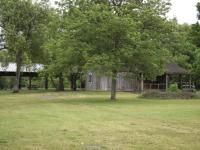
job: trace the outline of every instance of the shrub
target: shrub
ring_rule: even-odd
[[[177,84],[171,84],[169,88],[168,89],[169,92],[179,92],[179,89]]]
[[[152,91],[147,91],[142,94],[141,97],[141,98],[154,99],[189,99],[198,98],[197,94],[193,92],[185,92],[181,91],[175,92],[166,91],[168,92],[163,92],[156,90],[150,90]]]

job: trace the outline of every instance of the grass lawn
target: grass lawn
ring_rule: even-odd
[[[0,92],[0,150],[75,150],[102,150],[106,149],[111,150],[163,150],[200,150],[200,100],[151,100],[139,99],[136,94],[128,93],[118,93],[118,102],[109,102],[109,93],[103,92],[67,92],[55,93],[57,92],[31,93],[23,92],[19,94],[13,94],[6,92]]]

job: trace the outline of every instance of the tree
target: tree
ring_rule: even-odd
[[[164,46],[162,46],[161,38],[166,38],[168,30],[165,26],[166,22],[165,13],[167,9],[168,4],[164,3],[161,1],[149,1],[145,2],[141,1],[111,1],[111,3],[107,3],[103,2],[95,1],[95,3],[91,3],[91,5],[87,5],[88,9],[84,10],[79,7],[80,11],[86,15],[87,19],[86,23],[81,27],[79,31],[79,35],[83,35],[80,40],[88,44],[92,47],[90,51],[88,51],[88,60],[86,66],[90,69],[95,71],[95,72],[99,71],[107,74],[112,77],[111,97],[112,101],[116,99],[116,83],[117,73],[122,72],[132,73],[137,74],[141,74],[145,73],[145,77],[152,78],[162,73],[166,59],[166,55],[167,51]]]
[[[26,54],[27,56],[32,53],[31,52],[33,47],[32,46],[34,43],[33,36],[37,34],[39,29],[41,28],[41,26],[45,24],[47,16],[47,9],[48,9],[46,1],[42,1],[39,3],[34,3],[30,0],[18,0],[14,1],[10,0],[1,0],[0,3],[0,25],[3,29],[5,34],[6,45],[7,45],[9,51],[15,55],[17,68],[16,73],[15,85],[13,91],[14,92],[19,92],[19,85],[20,73],[21,67],[23,63],[24,57]]]
[[[200,69],[200,25],[198,21],[196,24],[192,24],[191,28],[190,35],[189,34],[190,39],[195,46],[196,46],[196,50],[194,54],[193,70],[194,74],[195,83],[197,88],[199,88],[200,86],[200,75],[199,77]],[[198,3],[197,6],[198,16],[199,21],[200,19],[200,3]]]
[[[171,55],[173,61],[175,61],[180,65],[185,68],[189,70],[192,70],[192,66],[194,62],[194,55],[196,48],[196,47],[191,40],[191,26],[186,24],[181,25],[176,22],[178,21],[174,20],[170,20],[172,21],[169,21],[169,24],[172,28],[172,30],[169,36],[167,37],[169,37],[166,41],[166,47],[169,51]]]
[[[169,37],[170,32],[171,33],[172,29],[167,20],[166,19],[166,12],[168,12],[170,4],[165,2],[166,1],[152,1],[150,0],[145,2],[140,1],[140,3],[137,3],[129,8],[129,13],[138,24],[137,25],[139,33],[139,37],[135,47],[130,50],[127,56],[127,65],[131,73],[143,75],[143,78],[152,80],[156,78],[156,76],[163,74],[165,66],[169,57],[169,52],[166,46],[166,42]]]
[[[198,21],[197,23],[192,25],[191,31],[191,35],[190,35],[194,44],[198,47],[200,48],[200,25]],[[200,19],[200,3],[198,3],[197,6],[198,16],[199,21]]]
[[[65,0],[60,3],[56,13],[55,12],[51,15],[52,17],[51,21],[49,22],[47,35],[48,37],[45,43],[45,47],[47,54],[46,71],[49,74],[54,77],[58,77],[62,74],[63,77],[67,77],[71,84],[71,90],[76,91],[77,89],[77,80],[80,79],[83,73],[83,67],[85,64],[87,52],[90,49],[88,45],[80,40],[79,32],[80,28],[84,23],[85,18],[77,8],[76,10],[76,6],[81,4],[82,0],[79,4],[78,1],[71,1]]]
[[[53,31],[50,26],[50,35],[51,35],[46,44],[50,63],[48,63],[49,72],[67,74],[70,76],[72,88],[73,90],[77,86],[73,86],[77,78],[75,76],[84,70],[86,71],[91,70],[101,74],[103,73],[112,77],[111,97],[112,101],[116,99],[116,83],[117,73],[125,71],[126,73],[143,74],[149,78],[153,78],[162,73],[166,59],[166,55],[167,51],[165,46],[162,46],[167,38],[168,32],[171,32],[171,28],[167,24],[165,13],[167,12],[169,4],[159,0],[151,0],[147,1],[137,0],[114,0],[110,1],[106,0],[102,1],[96,0],[86,1],[88,0],[78,0],[74,1],[68,0],[64,0],[60,5],[58,21],[53,21]]]
[[[103,3],[91,4],[88,11],[82,12],[87,18],[87,22],[81,28],[79,31],[79,35],[82,35],[80,40],[86,43],[91,46],[91,50],[88,51],[88,55],[86,67],[88,70],[92,70],[96,72],[103,73],[111,76],[112,78],[111,95],[111,99],[114,100],[116,99],[116,83],[117,73],[120,72],[124,65],[123,58],[124,54],[124,50],[128,47],[129,43],[135,43],[135,41],[132,37],[133,34],[137,35],[135,29],[135,24],[130,17],[121,17],[114,13],[109,4],[101,2]]]

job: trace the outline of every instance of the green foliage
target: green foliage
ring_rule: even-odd
[[[32,1],[28,0],[22,0],[24,1],[18,0],[14,1],[10,0],[1,0],[0,3],[0,26],[3,28],[5,35],[6,44],[9,50],[15,52],[19,50],[29,53],[32,49],[30,48],[34,45],[33,44],[37,45],[34,42],[34,36],[39,33],[38,30],[42,29],[42,25],[46,20],[47,15],[46,12],[46,5],[42,5],[45,3],[33,3]]]
[[[13,62],[14,60],[14,58],[11,52],[10,54],[9,51],[5,50],[1,50],[0,53],[0,63],[7,64],[9,62]]]
[[[37,52],[32,52],[35,51],[40,50],[40,47],[43,42],[43,40],[40,36],[43,30],[48,17],[47,15],[48,9],[47,5],[47,1],[33,2],[35,1],[29,0],[1,0],[0,3],[0,27],[3,28],[3,33],[5,34],[5,38],[6,46],[9,52],[13,54],[15,56],[16,60],[15,60],[17,68],[16,71],[16,80],[15,85],[13,89],[13,92],[19,92],[19,87],[20,73],[21,67],[23,63],[29,63],[34,54],[34,60],[38,62],[39,58],[40,55],[38,55],[39,51]],[[39,40],[36,38],[40,38]]]
[[[169,92],[179,92],[179,89],[177,84],[170,84],[169,88],[168,89]]]
[[[169,50],[173,61],[177,62],[179,65],[189,70],[192,70],[192,66],[194,62],[194,55],[196,48],[196,46],[192,43],[190,35],[191,29],[191,27],[190,26],[185,24],[183,25],[179,25],[176,20],[173,20],[169,22],[169,26],[170,25],[172,30],[167,39],[165,44],[167,49]]]
[[[191,32],[190,36],[192,41],[196,46],[200,48],[200,25],[197,21],[197,23],[192,25],[191,28]]]
[[[172,99],[170,100],[177,99],[183,100],[188,99],[198,99],[199,97],[196,93],[192,92],[188,92],[176,91],[178,92],[171,91],[163,92],[156,90],[158,91],[154,90],[150,90],[152,91],[148,91],[144,93],[140,96],[141,98],[152,99],[157,99],[161,100]]]
[[[165,15],[169,8],[169,3],[161,0],[150,0],[146,1],[136,0],[123,0],[119,1],[115,0],[110,1],[106,0],[63,0],[59,3],[59,8],[55,10],[49,10],[46,1],[42,1],[39,3],[35,3],[30,0],[24,0],[10,1],[2,0],[0,3],[0,22],[5,32],[6,42],[9,48],[9,52],[17,56],[17,53],[22,53],[24,61],[28,63],[32,62],[45,64],[44,75],[48,75],[51,77],[58,77],[59,74],[63,74],[66,78],[73,74],[83,73],[83,71],[94,70],[97,72],[110,75],[116,75],[117,72],[125,71],[134,74],[144,73],[145,78],[152,79],[163,73],[165,64],[168,57],[168,50],[164,44],[171,29],[165,17]]]
[[[0,90],[5,89],[3,90],[12,89],[12,88],[14,84],[14,78],[8,77],[0,77]]]
[[[199,89],[200,87],[200,74],[199,76],[200,72],[200,26],[198,21],[197,23],[192,25],[191,28],[190,34],[190,38],[193,44],[197,47],[194,54],[193,69],[193,73],[194,73],[193,77],[195,82],[196,87]],[[200,3],[198,3],[197,6],[198,13],[198,17],[200,17],[199,12],[200,14]]]
[[[104,74],[116,77],[116,73],[124,71],[131,75],[136,76],[143,73],[145,79],[154,79],[159,75],[163,74],[165,66],[168,61],[174,60],[184,67],[195,72],[197,79],[199,70],[199,51],[196,47],[200,47],[200,28],[198,23],[192,26],[186,25],[180,25],[174,20],[168,21],[165,14],[169,11],[170,5],[169,1],[157,0],[114,0],[110,1],[106,0],[61,0],[58,4],[58,9],[50,9],[46,0],[42,1],[22,0],[0,0],[0,25],[3,29],[5,33],[6,41],[8,48],[8,55],[12,57],[8,59],[4,53],[0,54],[0,58],[5,61],[14,60],[13,56],[20,54],[25,63],[41,63],[45,65],[43,74],[50,77],[57,77],[61,74],[69,79],[72,74],[78,74],[87,73],[88,70],[94,71],[98,74]],[[199,2],[197,6],[199,11]]]
[[[146,78],[155,78],[159,74],[163,73],[164,66],[166,62],[168,52],[166,48],[162,46],[163,41],[162,43],[161,39],[167,38],[168,30],[165,25],[167,21],[159,15],[164,13],[167,9],[167,5],[165,5],[159,1],[153,3],[149,1],[145,3],[130,3],[128,2],[119,9],[117,5],[113,11],[109,5],[103,3],[96,5],[95,4],[88,6],[90,11],[86,10],[82,10],[80,7],[81,14],[85,14],[87,20],[84,25],[80,29],[78,34],[81,41],[88,43],[92,47],[90,51],[88,51],[88,56],[86,66],[86,71],[89,67],[89,69],[97,71],[102,71],[105,75],[105,73],[110,74],[124,70],[129,71],[136,74],[140,73],[144,73]],[[137,11],[132,11],[134,7],[134,9],[140,9]],[[158,6],[156,10],[154,6]]]
[[[121,17],[115,14],[111,11],[109,6],[103,4],[99,5],[95,5],[91,6],[90,10],[87,14],[87,18],[88,22],[82,30],[89,35],[81,37],[85,42],[91,44],[92,48],[88,53],[88,57],[86,67],[90,69],[97,71],[101,71],[105,73],[111,73],[120,71],[125,64],[125,55],[131,48],[134,48],[134,43],[136,43],[137,35],[137,31],[135,23],[132,19],[128,16]]]

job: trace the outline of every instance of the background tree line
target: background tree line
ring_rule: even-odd
[[[69,80],[71,87],[74,92],[77,88],[77,80],[79,80],[80,86],[84,87],[86,74],[89,70],[101,74],[112,76],[111,99],[116,99],[116,80],[118,72],[126,72],[132,76],[143,77],[147,79],[154,79],[159,75],[163,74],[166,63],[170,61],[176,61],[182,66],[190,70],[194,73],[194,79],[198,88],[200,85],[200,78],[199,74],[200,68],[200,26],[198,22],[193,25],[179,25],[176,20],[168,20],[166,15],[170,8],[170,2],[162,0],[67,0],[63,0],[58,3],[56,8],[51,8],[47,0],[36,1],[28,0],[0,0],[0,26],[3,30],[6,44],[6,51],[0,51],[0,61],[4,63],[12,61],[16,62],[17,66],[15,82],[13,92],[19,92],[19,87],[20,69],[23,64],[40,63],[45,65],[41,75],[48,77],[56,89],[60,91],[64,90],[64,80]],[[197,9],[200,14],[200,4],[197,4]]]

